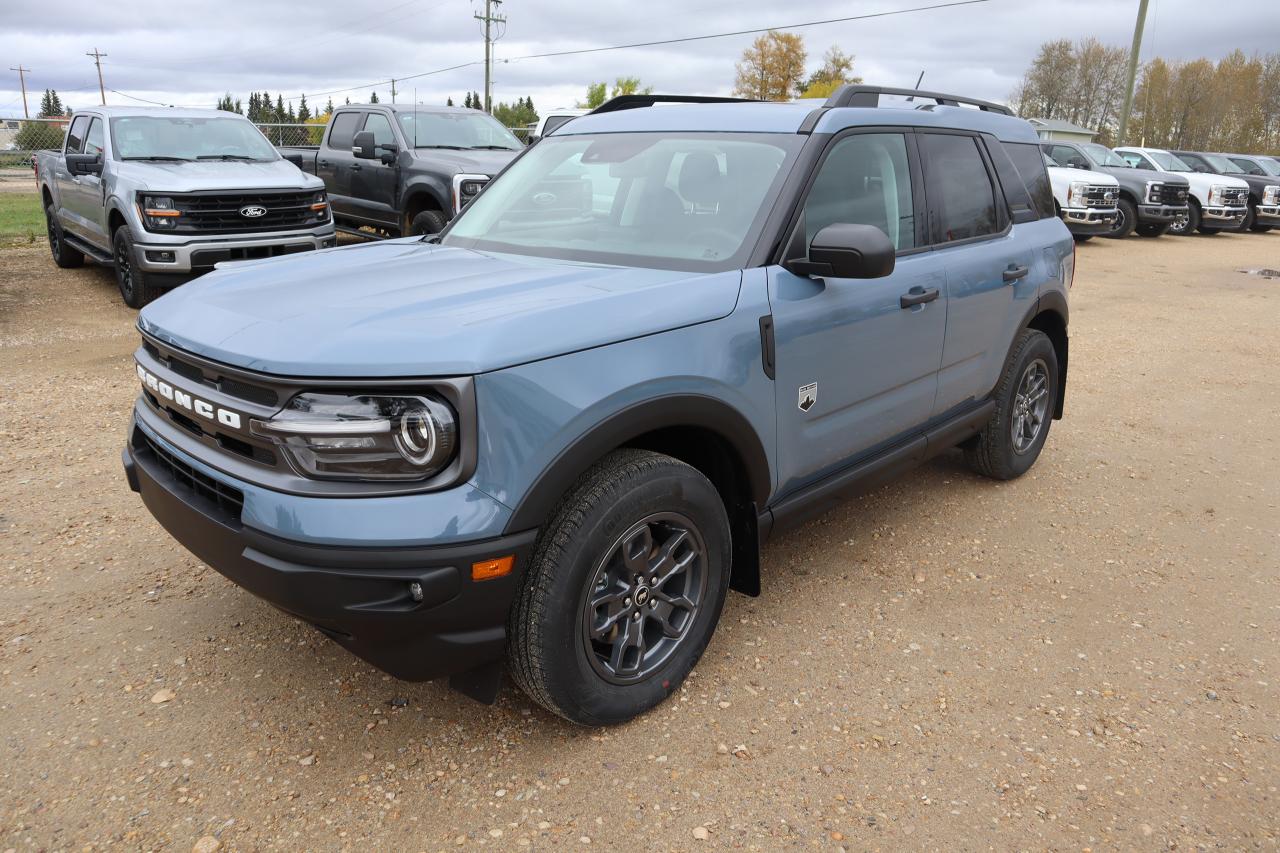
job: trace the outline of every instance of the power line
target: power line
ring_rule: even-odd
[[[951,0],[953,1],[909,8],[767,27],[608,46],[558,51],[524,55],[501,60],[506,63],[537,59],[684,43],[768,32],[772,30],[790,30],[830,24],[865,20],[986,3],[992,0]],[[443,68],[395,78],[399,83],[483,64],[483,61],[472,61]],[[309,97],[319,97],[355,91],[388,84],[389,79],[325,92],[307,93]]]

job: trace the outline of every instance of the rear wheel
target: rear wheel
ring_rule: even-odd
[[[433,210],[425,210],[415,215],[410,222],[409,235],[414,236],[433,235],[441,232],[448,223],[441,212]]]
[[[717,490],[699,471],[669,456],[630,448],[613,452],[587,471],[563,501],[540,537],[509,619],[509,668],[516,683],[535,701],[552,712],[581,725],[602,725],[624,722],[652,708],[677,689],[703,653],[718,620],[727,592],[730,570],[731,541],[727,515]]]
[[[1158,237],[1164,235],[1171,227],[1167,224],[1144,224],[1136,226],[1135,230],[1138,235],[1144,237]]]
[[[1196,231],[1199,226],[1201,218],[1199,207],[1193,199],[1188,205],[1187,211],[1184,217],[1176,218],[1169,228],[1169,233],[1181,236],[1190,234]]]
[[[71,247],[65,242],[63,230],[57,218],[51,201],[45,208],[48,241],[51,253],[56,265],[61,268],[74,268],[81,267],[85,260],[84,254]]]
[[[1058,394],[1059,366],[1053,344],[1044,333],[1033,329],[1025,329],[1017,339],[994,395],[996,408],[981,432],[964,446],[965,460],[977,472],[994,479],[1007,480],[1020,476],[1034,464],[1047,438]]]
[[[122,225],[114,232],[112,242],[116,277],[118,286],[125,304],[138,310],[162,294],[162,289],[154,284],[153,278],[146,272],[138,268],[135,248],[127,226]]]
[[[1130,236],[1133,232],[1137,223],[1137,211],[1135,205],[1126,199],[1121,198],[1118,202],[1116,216],[1111,229],[1106,236],[1118,239]]]

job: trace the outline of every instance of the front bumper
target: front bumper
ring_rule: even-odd
[[[1159,204],[1146,204],[1138,206],[1138,221],[1143,224],[1158,223],[1173,223],[1180,217],[1186,218],[1188,209],[1186,205],[1174,206]]]
[[[1061,208],[1061,215],[1071,234],[1090,235],[1105,233],[1111,229],[1117,215],[1116,208]]]
[[[303,251],[311,251],[336,245],[336,235],[332,223],[310,230],[220,238],[215,236],[190,238],[177,242],[154,240],[154,234],[147,232],[145,239],[152,242],[136,242],[137,267],[151,273],[196,274],[207,272],[218,262],[263,258]]]
[[[1280,226],[1280,205],[1258,205],[1255,209],[1255,223],[1262,225]]]
[[[134,424],[122,457],[129,484],[159,523],[194,555],[238,585],[280,609],[311,624],[351,652],[396,678],[417,681],[477,671],[500,662],[506,648],[506,618],[536,536],[536,530],[479,541],[432,546],[394,547],[342,547],[286,540],[242,523],[234,498],[235,486],[212,476]],[[515,554],[515,569],[506,577],[472,582],[471,563]],[[421,601],[410,593],[410,583],[421,585]]]
[[[1242,223],[1246,215],[1247,207],[1203,207],[1201,218],[1202,222],[1211,222],[1215,224],[1238,225]]]

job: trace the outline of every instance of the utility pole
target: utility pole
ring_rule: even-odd
[[[99,52],[96,47],[93,51],[84,55],[94,57],[94,59],[99,79],[101,102],[105,107],[105,88],[103,82],[100,59],[107,56],[107,54]]]
[[[391,96],[392,104],[396,104],[396,94],[397,94],[395,85],[396,81],[394,77],[390,80],[391,88]]]
[[[1140,0],[1138,14],[1135,26],[1128,66],[1127,82],[1117,141],[1118,145],[1124,145],[1132,106],[1136,75],[1146,14],[1148,6],[1148,0]]]
[[[481,15],[474,15],[475,18],[483,23],[484,43],[484,57],[485,75],[483,104],[485,112],[491,112],[492,58],[492,43],[497,40],[492,36],[492,25],[506,23],[506,18],[496,12],[503,0],[485,0],[485,13]]]
[[[10,67],[9,70],[18,72],[20,77],[20,83],[24,108],[24,117],[29,119],[29,114],[25,86],[25,73],[31,71],[31,69],[26,69],[20,65],[18,67]]]

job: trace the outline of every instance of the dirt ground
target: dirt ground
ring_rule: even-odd
[[[0,849],[157,848],[312,849],[586,848],[637,849],[1275,849],[1280,843],[1280,465],[1275,413],[1280,412],[1280,281],[1238,270],[1280,266],[1280,233],[1094,242],[1079,247],[1066,420],[1055,423],[1040,463],[1022,480],[1000,485],[969,474],[956,457],[942,457],[890,487],[851,502],[766,548],[763,598],[732,596],[708,654],[678,696],[650,715],[614,730],[581,730],[550,716],[508,686],[495,707],[479,706],[439,685],[394,682],[207,569],[164,534],[125,485],[119,455],[136,384],[130,366],[135,321],[104,270],[57,271],[42,247],[0,254]]]

